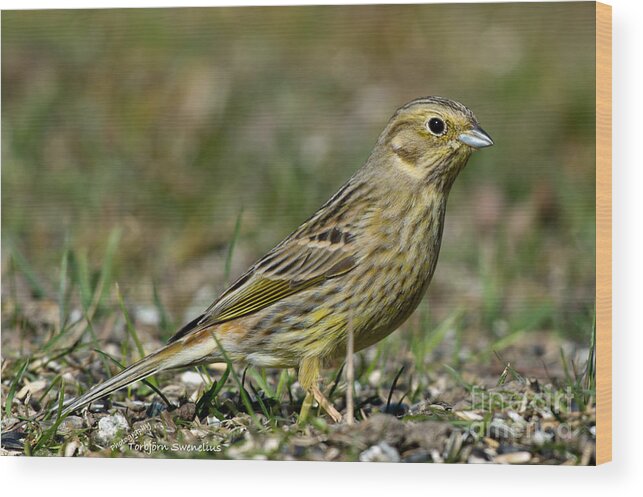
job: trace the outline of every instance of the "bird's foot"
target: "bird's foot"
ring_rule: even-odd
[[[335,423],[340,423],[342,420],[342,416],[335,408],[332,404],[324,395],[317,386],[312,386],[312,393],[315,399],[328,415],[332,418]]]

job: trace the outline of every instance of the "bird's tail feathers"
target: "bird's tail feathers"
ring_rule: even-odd
[[[83,395],[75,399],[63,408],[62,415],[63,417],[91,403],[128,385],[164,370],[192,365],[200,362],[209,354],[200,347],[186,345],[180,342],[173,342],[133,364],[106,381],[92,388]]]

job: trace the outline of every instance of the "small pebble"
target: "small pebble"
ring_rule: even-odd
[[[540,446],[544,445],[547,441],[549,441],[553,438],[553,434],[545,432],[546,431],[540,430],[536,430],[533,435],[532,437],[532,441],[535,445]]]
[[[469,421],[480,421],[484,419],[481,415],[472,411],[457,411],[453,413],[458,417],[464,420]]]
[[[13,417],[3,417],[1,421],[0,420],[0,425],[2,429],[3,432],[7,430],[17,424],[19,421],[17,418]]]
[[[273,437],[272,438],[268,438],[264,443],[264,447],[263,448],[265,452],[270,453],[275,451],[279,449],[280,443],[278,439]]]
[[[115,414],[116,415],[102,417],[98,423],[98,429],[96,433],[96,438],[99,443],[108,444],[114,440],[118,435],[126,432],[129,428],[127,421],[123,415],[119,413]]]
[[[509,410],[506,414],[510,419],[516,423],[522,424],[526,423],[525,419],[517,413],[515,411]]]
[[[81,446],[79,441],[77,440],[73,440],[64,446],[64,457],[71,457],[77,454],[77,453]]]
[[[194,371],[185,371],[180,378],[181,382],[189,386],[198,386],[204,384],[204,379],[201,374]]]
[[[493,462],[500,464],[524,464],[530,461],[532,456],[529,452],[523,451],[518,451],[520,452],[515,452],[503,454],[498,455],[494,457]]]
[[[158,311],[156,307],[150,306],[141,306],[136,309],[135,314],[135,318],[137,322],[143,325],[153,326],[155,327],[160,324],[160,316]]]
[[[82,418],[77,416],[69,416],[60,423],[57,429],[57,435],[66,435],[74,432],[83,428],[84,423]]]
[[[404,455],[404,462],[411,463],[422,463],[430,461],[430,455],[428,451],[421,449],[417,449],[413,451]]]
[[[146,412],[148,417],[155,417],[168,408],[165,403],[158,399],[154,399],[148,408]]]
[[[368,380],[369,384],[373,387],[378,387],[381,381],[382,375],[381,371],[379,370],[375,370],[369,375]]]
[[[101,413],[107,411],[108,401],[104,400],[98,400],[100,401],[93,402],[89,405],[88,409],[90,413]]]
[[[143,401],[135,400],[128,400],[127,403],[127,408],[134,412],[140,412],[145,410],[146,406],[146,405]]]
[[[477,454],[472,453],[467,459],[467,463],[472,464],[484,464],[489,462],[488,460],[483,457],[481,457]]]
[[[196,413],[196,404],[192,403],[193,402],[189,402],[182,405],[173,412],[173,413],[181,419],[185,420],[190,421],[194,420]]]
[[[29,394],[33,395],[33,394],[37,393],[42,390],[47,386],[47,382],[43,380],[39,380],[37,381],[31,382],[22,387],[15,396],[17,399],[22,400]]]
[[[326,452],[323,458],[327,461],[331,461],[341,456],[341,452],[338,448],[334,447],[330,447]]]
[[[220,420],[214,416],[210,416],[206,418],[206,422],[208,426],[212,426],[217,427],[221,425],[221,420]]]
[[[2,448],[12,450],[22,450],[24,447],[24,442],[26,437],[25,433],[19,430],[15,430],[2,433]]]
[[[406,414],[409,410],[408,404],[402,403],[393,402],[387,406],[385,405],[382,409],[383,413],[392,415],[397,416],[402,416]]]
[[[397,450],[385,442],[381,442],[378,444],[372,446],[361,453],[358,459],[363,462],[400,462],[400,456]]]

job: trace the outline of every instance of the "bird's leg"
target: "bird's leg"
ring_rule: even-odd
[[[303,423],[307,420],[314,397],[311,390],[311,386],[316,384],[318,380],[320,367],[318,358],[306,358],[300,363],[298,371],[298,379],[300,384],[306,393],[299,415],[299,424]]]
[[[300,422],[304,422],[308,415],[314,398],[319,404],[336,423],[340,422],[342,418],[341,414],[336,410],[332,404],[323,394],[319,389],[317,385],[320,368],[320,362],[318,358],[306,358],[300,363],[298,376],[300,384],[306,392],[306,396],[302,405],[299,418]]]
[[[311,393],[307,392],[302,405],[299,416],[299,422],[303,424],[308,417],[312,405],[313,397]]]

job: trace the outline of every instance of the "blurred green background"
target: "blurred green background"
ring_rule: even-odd
[[[3,297],[32,298],[33,287],[16,283],[13,274],[27,274],[55,296],[64,246],[85,255],[94,271],[101,266],[109,236],[117,228],[121,235],[114,263],[114,278],[132,303],[152,304],[154,284],[175,325],[209,303],[224,286],[226,258],[238,219],[240,228],[231,262],[230,277],[236,276],[316,210],[365,160],[380,131],[396,108],[417,96],[442,95],[469,105],[497,145],[474,155],[451,192],[441,256],[434,282],[418,316],[430,313],[431,327],[456,311],[465,313],[461,326],[472,340],[499,340],[518,331],[542,331],[586,344],[592,329],[595,284],[594,37],[594,3],[579,3],[173,9],[10,11],[2,13],[2,235]]]

